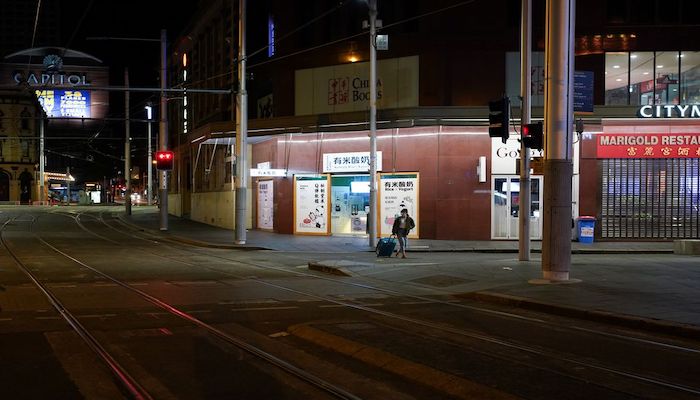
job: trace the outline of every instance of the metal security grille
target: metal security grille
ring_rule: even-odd
[[[662,239],[685,238],[700,238],[700,159],[603,159],[602,164],[602,191],[601,234],[603,238],[630,238],[634,239],[655,238]]]

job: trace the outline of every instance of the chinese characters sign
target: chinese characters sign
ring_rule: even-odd
[[[597,149],[596,153],[598,158],[700,158],[700,133],[680,133],[678,134],[598,134],[596,141]]]
[[[273,199],[274,193],[273,188],[274,181],[270,180],[258,181],[257,206],[257,225],[258,229],[273,230],[273,225],[274,209],[273,207],[274,203]]]
[[[352,152],[350,153],[325,153],[323,159],[323,172],[369,172],[370,168],[370,152]],[[377,151],[377,170],[380,171],[382,167],[382,151]]]
[[[409,237],[416,238],[419,236],[419,209],[418,205],[419,195],[419,177],[418,173],[399,173],[395,174],[381,174],[379,184],[379,189],[380,193],[379,204],[380,213],[379,230],[380,235],[387,236],[391,234],[394,221],[400,214],[401,210],[405,208],[416,224],[415,229],[411,231]]]
[[[301,177],[295,176],[294,182],[295,188],[295,198],[294,196],[295,210],[294,233],[299,233],[323,235],[327,235],[329,230],[328,213],[329,188],[330,189],[328,176]]]
[[[90,118],[91,114],[90,91],[68,90],[37,90],[36,94],[40,103],[44,109],[48,117],[53,118]]]

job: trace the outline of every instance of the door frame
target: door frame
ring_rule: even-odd
[[[520,179],[520,175],[501,174],[503,175],[492,175],[491,179],[490,204],[490,213],[491,217],[490,221],[491,231],[491,240],[518,240],[519,232],[510,232],[510,223],[507,224],[508,234],[506,237],[499,237],[495,236],[495,209],[494,205],[495,181],[498,179],[505,179],[508,184],[508,189],[506,193],[507,209],[511,210],[511,188],[510,184],[513,179]],[[531,177],[531,181],[539,180],[539,209],[540,213],[539,222],[540,227],[539,231],[542,232],[543,218],[542,214],[543,204],[543,185],[544,175],[535,175]],[[541,240],[541,236],[538,238],[530,238],[534,240]]]

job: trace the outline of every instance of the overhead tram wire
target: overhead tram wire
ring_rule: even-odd
[[[350,2],[346,1],[341,1],[338,5],[324,12],[277,39],[274,43],[276,45],[292,35],[309,26],[319,20],[338,10]],[[199,81],[194,82],[188,86],[190,87],[211,80],[227,76],[233,73],[230,71],[222,74],[215,75]],[[244,58],[247,62],[252,57],[264,51],[269,48],[269,44],[268,44],[249,54]],[[182,84],[174,86],[181,88]]]

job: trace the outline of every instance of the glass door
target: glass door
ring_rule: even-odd
[[[504,177],[493,177],[492,224],[492,239],[517,239],[519,234],[518,229],[520,198],[520,183],[519,178],[510,176]],[[532,176],[531,181],[530,233],[530,239],[541,239],[542,233],[541,205],[542,203],[542,176]]]

